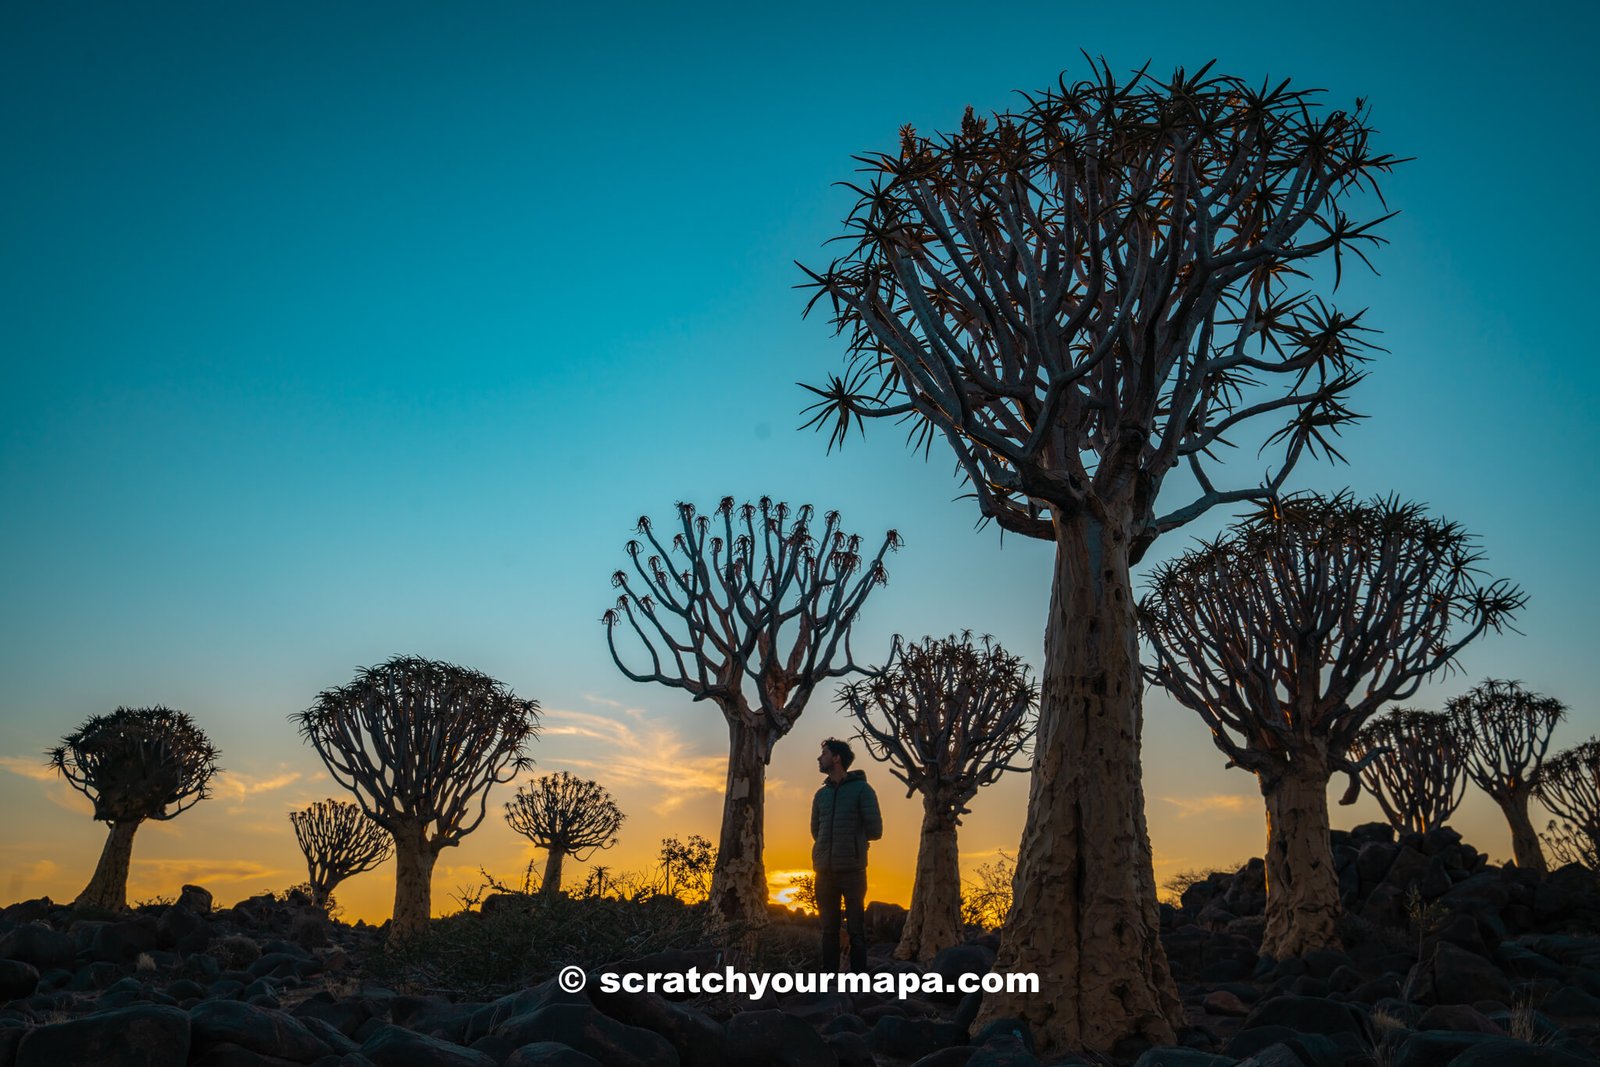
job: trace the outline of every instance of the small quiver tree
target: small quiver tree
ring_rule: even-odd
[[[359,805],[328,798],[288,814],[298,844],[306,860],[313,902],[320,908],[328,908],[334,889],[347,878],[371,870],[387,859],[393,852],[393,840],[389,832],[365,816]]]
[[[1335,770],[1352,776],[1345,802],[1355,801],[1360,767],[1347,756],[1357,733],[1382,705],[1411,696],[1425,678],[1448,665],[1463,646],[1490,628],[1498,630],[1523,603],[1522,593],[1502,581],[1482,586],[1474,579],[1481,556],[1460,526],[1427,517],[1419,506],[1389,498],[1356,504],[1347,493],[1330,498],[1307,494],[1283,498],[1210,543],[1158,568],[1138,611],[1156,658],[1148,676],[1204,721],[1229,764],[1254,772],[1265,800],[1268,834],[1265,862],[1268,896],[1262,954],[1281,959],[1337,944],[1339,890],[1331,853],[1327,788]]]
[[[1545,840],[1547,844],[1554,844],[1553,853],[1562,864],[1576,862],[1595,870],[1595,858],[1600,855],[1600,740],[1591,739],[1546,760],[1534,788],[1534,796],[1562,822],[1550,822]]]
[[[1466,780],[1462,772],[1464,755],[1446,713],[1396,708],[1364,726],[1354,737],[1348,754],[1352,762],[1361,767],[1360,782],[1375,799],[1391,825],[1398,831],[1422,833],[1443,825],[1464,797]]]
[[[607,791],[592,781],[561,772],[541,777],[519,788],[514,798],[505,805],[505,817],[511,828],[548,853],[540,893],[549,896],[560,891],[564,858],[569,855],[582,862],[595,851],[609,848],[617,843],[617,832],[625,817]]]
[[[93,802],[95,819],[109,824],[108,837],[92,878],[73,904],[119,911],[127,906],[126,891],[134,837],[139,825],[147,820],[167,821],[209,796],[209,783],[217,771],[218,751],[187,714],[161,706],[146,708],[119,707],[108,715],[92,716],[48,754],[51,765]]]
[[[654,682],[684,690],[696,700],[710,700],[721,710],[729,729],[730,747],[722,820],[710,897],[721,919],[744,936],[766,922],[769,893],[763,859],[765,774],[774,744],[789,732],[819,683],[859,671],[850,648],[850,631],[869,593],[888,580],[883,557],[902,543],[896,531],[889,531],[874,557],[863,556],[863,538],[842,531],[838,512],[828,511],[818,532],[810,504],[795,509],[766,497],[738,506],[727,496],[709,516],[687,503],[677,505],[678,531],[663,545],[649,517],[640,517],[636,530],[644,537],[625,546],[635,572],[615,571],[612,584],[623,592],[603,617],[613,662],[633,682]],[[618,649],[618,629],[632,630],[650,663],[632,668]]]
[[[1527,691],[1516,681],[1488,679],[1467,693],[1447,701],[1446,710],[1466,756],[1466,773],[1502,810],[1510,826],[1514,861],[1519,868],[1545,873],[1546,863],[1529,812],[1529,802],[1539,781],[1553,729],[1567,711],[1562,701]]]
[[[412,657],[396,657],[381,665],[360,670],[349,685],[321,692],[312,707],[293,716],[303,737],[314,747],[336,782],[354,794],[364,814],[392,835],[396,858],[396,882],[391,939],[403,939],[424,929],[431,914],[431,876],[440,850],[458,843],[483,821],[490,786],[508,781],[531,765],[524,748],[537,734],[537,701],[516,697],[505,685],[481,673],[447,663]]]
[[[808,272],[852,350],[846,370],[818,388],[813,421],[839,443],[867,418],[909,419],[917,444],[948,443],[982,514],[1006,531],[1052,541],[1055,551],[1032,782],[1017,864],[1017,893],[994,968],[1047,975],[1048,995],[986,994],[977,1023],[1021,1017],[1046,1049],[1086,1048],[1108,1053],[1125,1038],[1170,1045],[1183,1014],[1163,949],[1141,774],[1142,690],[1130,571],[1156,539],[1223,503],[1269,497],[1305,455],[1336,455],[1330,440],[1356,415],[1346,404],[1368,354],[1359,315],[1332,308],[1306,279],[1338,275],[1347,256],[1364,257],[1380,218],[1354,219],[1348,212],[1398,160],[1375,150],[1366,108],[1321,110],[1313,90],[1198,71],[1119,78],[1103,62],[1088,78],[1024,96],[1025,106],[987,121],[968,109],[958,131],[929,137],[904,127],[898,152],[858,157],[868,173],[839,243],[846,251],[823,271]],[[1262,484],[1220,484],[1219,452],[1243,435],[1278,455]],[[1161,501],[1164,480],[1181,465],[1180,501]],[[1317,258],[1332,258],[1332,272],[1310,267]]]
[[[1003,772],[1028,769],[1020,758],[1035,729],[1038,687],[1028,679],[1028,666],[986,637],[975,647],[970,632],[937,641],[932,638],[899,649],[889,665],[871,678],[844,686],[838,699],[860,725],[859,736],[874,759],[888,764],[891,773],[907,787],[907,797],[922,794],[923,816],[910,910],[894,957],[925,962],[962,939],[961,892],[957,828],[977,790],[996,781]]]

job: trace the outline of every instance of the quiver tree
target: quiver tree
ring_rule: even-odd
[[[1368,723],[1355,736],[1347,755],[1360,769],[1361,784],[1375,798],[1388,821],[1397,831],[1422,833],[1443,825],[1464,797],[1466,780],[1462,773],[1464,753],[1445,713],[1408,709],[1396,709]]]
[[[1576,863],[1591,870],[1600,870],[1600,843],[1572,824],[1552,820],[1547,823],[1546,832],[1540,835],[1545,854],[1552,858],[1557,868]]]
[[[387,859],[393,853],[393,840],[389,832],[367,817],[358,805],[328,798],[288,814],[298,844],[306,859],[313,902],[326,909],[336,887],[347,878],[371,870]]]
[[[1027,769],[1015,764],[1034,732],[1038,689],[1028,678],[1028,666],[986,637],[975,647],[969,632],[937,641],[928,636],[920,643],[900,647],[889,665],[866,681],[853,682],[842,689],[839,700],[861,726],[858,734],[873,758],[889,765],[890,772],[907,787],[907,797],[922,794],[923,817],[911,904],[895,958],[928,961],[939,951],[962,941],[961,890],[957,828],[971,798],[1006,771]]]
[[[401,939],[424,929],[431,914],[431,876],[440,850],[457,844],[483,820],[490,786],[508,781],[531,765],[524,748],[537,734],[537,701],[516,697],[505,685],[481,673],[447,663],[412,657],[396,657],[381,665],[359,670],[352,683],[322,692],[310,708],[293,716],[303,737],[314,747],[336,782],[354,794],[364,814],[392,835],[396,859],[396,885],[391,936]]]
[[[1221,503],[1270,496],[1306,452],[1332,451],[1328,438],[1356,416],[1345,405],[1366,356],[1359,321],[1292,284],[1319,274],[1307,262],[1331,253],[1336,282],[1344,254],[1362,255],[1377,221],[1354,221],[1346,204],[1396,161],[1371,149],[1365,109],[1319,111],[1314,92],[1211,75],[1208,67],[1162,84],[1140,72],[1122,83],[1104,65],[1089,79],[1025,97],[1026,107],[985,122],[969,110],[957,133],[930,138],[904,128],[899,153],[859,157],[870,175],[846,224],[847,252],[811,278],[853,353],[845,371],[820,388],[813,423],[831,427],[831,446],[869,418],[909,419],[921,446],[940,436],[952,449],[982,515],[1008,531],[1052,541],[1056,548],[1032,785],[1017,867],[1018,892],[995,968],[1048,975],[1051,996],[986,995],[979,1021],[1021,1016],[1046,1045],[1108,1050],[1125,1036],[1169,1044],[1183,1016],[1162,948],[1140,770],[1141,686],[1130,570],[1156,538]],[[1246,430],[1281,451],[1264,484],[1223,488],[1214,483],[1216,450]],[[1166,475],[1181,464],[1188,471],[1182,504],[1157,507]]]
[[[507,822],[511,828],[547,852],[547,861],[541,885],[541,894],[552,895],[561,889],[563,859],[569,855],[582,862],[596,850],[603,850],[616,844],[618,830],[625,817],[606,790],[593,781],[578,778],[566,772],[541,777],[519,789],[513,799],[505,805]]]
[[[818,531],[810,504],[795,509],[766,497],[738,506],[726,496],[711,514],[700,514],[691,503],[677,505],[678,527],[665,545],[646,516],[636,526],[643,539],[626,543],[634,573],[615,571],[612,583],[623,592],[603,617],[612,658],[628,679],[676,687],[718,706],[729,726],[730,748],[722,821],[711,888],[712,903],[723,920],[746,932],[765,922],[768,891],[763,858],[765,772],[775,742],[790,731],[818,683],[858,671],[850,648],[850,631],[870,591],[888,580],[883,557],[902,543],[891,529],[873,557],[864,556],[862,537],[842,531],[838,512],[827,512]],[[618,648],[618,628],[632,630],[649,664],[631,667]]]
[[[1600,856],[1600,740],[1592,739],[1561,752],[1544,762],[1534,787],[1534,796],[1565,825],[1550,823],[1545,841],[1555,841],[1558,858],[1564,863],[1579,862],[1593,869],[1596,856]]]
[[[1229,764],[1255,773],[1267,807],[1266,924],[1260,952],[1278,959],[1336,945],[1339,888],[1331,854],[1327,788],[1334,771],[1350,774],[1346,804],[1358,797],[1360,765],[1348,757],[1358,730],[1385,704],[1404,699],[1487,629],[1499,630],[1525,599],[1503,580],[1481,585],[1476,576],[1481,554],[1459,525],[1428,517],[1419,506],[1389,498],[1356,503],[1346,493],[1330,498],[1309,494],[1286,497],[1247,519],[1222,536],[1157,568],[1138,611],[1155,659],[1148,676],[1203,720]]]
[[[126,890],[134,838],[138,827],[146,820],[167,821],[210,796],[209,785],[216,772],[219,752],[186,713],[161,706],[146,708],[119,707],[110,714],[92,716],[48,754],[51,765],[94,804],[94,819],[109,824],[109,833],[93,876],[73,904],[115,910],[127,907]]]
[[[1467,693],[1447,701],[1446,709],[1466,754],[1466,774],[1502,809],[1511,830],[1514,861],[1519,868],[1545,873],[1547,867],[1529,813],[1529,802],[1539,781],[1553,729],[1564,716],[1566,708],[1562,701],[1527,691],[1516,681],[1488,679]]]

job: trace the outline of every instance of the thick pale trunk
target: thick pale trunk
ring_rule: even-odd
[[[548,851],[547,861],[541,885],[541,895],[553,895],[559,892],[562,880],[562,867],[565,853],[562,849],[552,847]]]
[[[901,938],[893,954],[894,958],[928,962],[938,951],[961,942],[959,853],[956,828],[949,801],[930,793],[924,795],[924,812],[910,908]]]
[[[1529,813],[1529,791],[1516,791],[1503,799],[1496,798],[1508,821],[1511,830],[1514,861],[1518,868],[1535,871],[1542,875],[1548,871],[1538,836],[1532,824]]]
[[[396,886],[390,939],[402,939],[423,932],[427,927],[431,914],[431,877],[438,853],[426,839],[426,835],[420,827],[409,827],[395,833]]]
[[[767,921],[768,890],[763,857],[764,833],[764,781],[769,749],[762,732],[734,719],[730,724],[730,750],[721,828],[710,893],[713,907],[724,921],[744,936]]]
[[[1046,631],[1040,714],[1027,818],[1019,850],[1013,904],[994,969],[1000,973],[1037,973],[1039,993],[985,994],[978,1025],[1006,1016],[1022,1017],[1048,1051],[1085,1048],[1106,1054],[1124,1037],[1171,1045],[1182,1011],[1159,936],[1159,911],[1144,809],[1140,755],[1142,715],[1135,614],[1128,569],[1127,525],[1113,531],[1081,516],[1056,522],[1056,567]]]
[[[1327,791],[1330,769],[1324,752],[1314,749],[1299,753],[1278,778],[1263,784],[1268,830],[1265,866],[1267,892],[1266,924],[1260,953],[1276,959],[1301,956],[1315,949],[1338,947],[1336,926],[1340,911],[1339,883],[1331,852]]]
[[[139,821],[110,823],[108,836],[92,878],[74,902],[74,906],[121,910],[127,907],[126,890],[134,838]]]

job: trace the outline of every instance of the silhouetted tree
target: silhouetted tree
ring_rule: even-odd
[[[515,831],[547,851],[547,861],[541,885],[541,894],[552,895],[561,889],[563,858],[570,855],[582,862],[596,850],[603,850],[616,844],[618,830],[625,817],[606,790],[593,781],[578,778],[565,772],[540,777],[519,789],[515,797],[505,805],[507,822]]]
[[[1600,870],[1600,845],[1594,838],[1569,823],[1552,820],[1547,823],[1546,832],[1540,835],[1545,853],[1554,860],[1554,864],[1557,869],[1574,863],[1592,870]]]
[[[981,513],[1009,531],[1053,541],[1056,550],[1033,781],[1018,862],[1018,892],[995,968],[1049,975],[1050,995],[986,994],[979,1022],[1021,1016],[1048,1048],[1070,1045],[1108,1051],[1124,1036],[1170,1044],[1183,1015],[1163,953],[1140,770],[1141,686],[1130,570],[1156,538],[1220,504],[1272,494],[1306,451],[1332,450],[1328,438],[1356,416],[1344,404],[1365,357],[1358,320],[1292,288],[1318,256],[1358,255],[1376,223],[1352,221],[1343,204],[1397,161],[1371,150],[1365,110],[1319,112],[1309,91],[1212,75],[1209,67],[1162,84],[1140,72],[1122,83],[1104,65],[1089,79],[1029,96],[1025,108],[987,122],[968,111],[958,133],[928,139],[905,127],[899,153],[861,157],[872,177],[847,221],[851,249],[812,279],[854,352],[847,370],[820,389],[814,424],[831,424],[834,444],[866,418],[912,419],[914,440],[927,448],[936,435],[951,445]],[[1215,451],[1249,428],[1281,448],[1281,464],[1261,485],[1224,489],[1213,484]],[[1193,476],[1193,496],[1177,507],[1156,508],[1164,480],[1180,464]]]
[[[308,866],[310,894],[318,907],[327,907],[333,891],[345,879],[375,868],[393,853],[392,839],[388,831],[365,816],[358,805],[327,798],[288,815]]]
[[[1465,755],[1445,713],[1396,708],[1361,728],[1348,751],[1351,760],[1361,766],[1360,781],[1376,800],[1391,825],[1399,831],[1421,833],[1442,826],[1462,801],[1467,781],[1462,773]]]
[[[891,530],[874,558],[862,556],[862,537],[842,531],[838,512],[825,513],[820,537],[813,529],[813,507],[795,508],[767,498],[737,506],[728,496],[707,516],[686,502],[677,505],[678,528],[667,546],[661,543],[648,516],[640,518],[637,529],[645,538],[625,545],[640,587],[621,569],[612,578],[623,594],[603,618],[613,660],[628,679],[682,688],[696,700],[710,700],[721,709],[731,734],[727,784],[711,894],[714,906],[725,920],[746,932],[765,922],[768,893],[763,857],[765,772],[775,742],[789,732],[818,684],[859,670],[850,651],[849,632],[869,592],[888,579],[882,558],[902,542]],[[631,668],[618,651],[616,632],[625,622],[649,656],[649,667]]]
[[[1267,806],[1268,838],[1266,853],[1267,907],[1261,953],[1278,959],[1336,945],[1340,895],[1330,847],[1327,790],[1330,776],[1341,769],[1352,776],[1345,803],[1359,795],[1358,766],[1347,754],[1362,725],[1384,705],[1407,697],[1487,628],[1500,629],[1525,598],[1505,581],[1482,585],[1476,580],[1481,554],[1459,525],[1428,517],[1419,506],[1390,499],[1356,503],[1345,493],[1328,499],[1307,494],[1283,498],[1211,543],[1158,567],[1139,609],[1143,628],[1156,654],[1148,677],[1201,717],[1230,763],[1255,773]]]
[[[217,771],[218,751],[187,714],[161,706],[146,708],[119,707],[109,714],[90,717],[48,754],[50,762],[75,788],[92,800],[95,820],[108,823],[109,833],[93,876],[73,904],[115,910],[127,907],[126,890],[134,838],[139,825],[147,820],[167,821],[210,796],[209,783]]]
[[[1529,801],[1538,783],[1554,726],[1564,717],[1566,707],[1558,700],[1527,691],[1516,681],[1488,679],[1467,693],[1446,702],[1446,709],[1467,756],[1466,773],[1501,808],[1511,829],[1514,860],[1518,867],[1545,873],[1547,867],[1529,813]]]
[[[1600,855],[1600,740],[1592,739],[1557,754],[1544,762],[1534,786],[1534,794],[1546,808],[1566,824],[1559,829],[1554,821],[1549,825],[1545,842],[1558,841],[1560,863],[1579,862],[1594,869],[1594,858]]]
[[[692,904],[703,901],[709,897],[713,874],[716,864],[717,850],[707,838],[696,834],[682,841],[674,837],[662,838],[659,854],[660,876],[659,880],[660,892]]]
[[[844,686],[839,700],[861,725],[858,734],[873,758],[889,764],[890,772],[908,788],[907,796],[922,794],[923,817],[911,904],[895,958],[928,961],[939,951],[962,941],[961,890],[957,828],[971,798],[1006,771],[1027,769],[1012,764],[1034,735],[1038,688],[1027,678],[1028,666],[986,637],[976,647],[969,632],[937,641],[928,636],[921,643],[901,647],[889,665],[869,679]]]
[[[538,734],[537,701],[517,698],[506,686],[484,674],[444,662],[398,656],[381,665],[359,670],[352,683],[322,692],[310,708],[293,716],[302,735],[316,750],[336,782],[354,794],[365,816],[392,834],[396,859],[396,886],[391,937],[403,938],[424,929],[431,914],[431,875],[441,849],[455,845],[483,821],[490,785],[508,781],[532,764],[523,749]]]

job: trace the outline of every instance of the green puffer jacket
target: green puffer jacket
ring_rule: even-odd
[[[814,797],[811,815],[811,830],[814,840],[812,857],[814,870],[842,873],[866,870],[868,841],[881,838],[883,830],[881,814],[875,793],[866,780],[865,771],[850,771],[840,783],[825,782]]]

